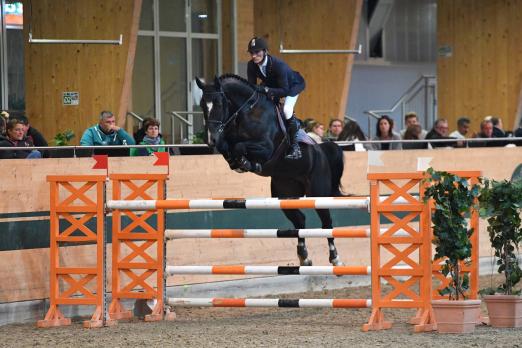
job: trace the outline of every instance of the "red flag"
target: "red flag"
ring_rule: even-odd
[[[108,155],[93,155],[92,157],[96,162],[92,168],[93,169],[108,169]]]
[[[154,152],[154,156],[155,155],[157,159],[156,162],[152,165],[157,166],[169,166],[169,153],[167,152]]]

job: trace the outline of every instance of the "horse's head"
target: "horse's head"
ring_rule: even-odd
[[[219,79],[216,77],[213,84],[207,84],[200,79],[196,77],[196,82],[198,86],[203,92],[200,104],[204,114],[205,128],[207,135],[207,144],[210,146],[214,146],[219,142],[223,132],[225,123],[228,116],[228,102]]]

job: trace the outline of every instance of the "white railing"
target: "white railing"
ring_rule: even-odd
[[[405,91],[389,109],[375,110],[369,110],[364,112],[368,117],[368,134],[370,138],[373,130],[371,125],[375,124],[372,120],[378,120],[382,115],[386,114],[400,121],[395,128],[396,131],[404,128],[404,116],[407,112],[412,111],[416,112],[419,116],[419,121],[424,129],[430,129],[432,126],[437,116],[436,76],[426,75],[422,75]]]

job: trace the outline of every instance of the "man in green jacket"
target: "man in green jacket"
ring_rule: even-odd
[[[99,123],[87,129],[83,134],[80,141],[80,146],[101,146],[124,145],[134,145],[135,143],[134,139],[123,129],[117,126],[113,113],[109,111],[102,111],[100,114]],[[123,155],[123,151],[117,151],[118,154],[114,153],[114,155]],[[125,155],[128,155],[128,150],[125,150]],[[113,153],[109,151],[101,151],[106,153]],[[96,153],[101,152],[100,151],[96,151]]]

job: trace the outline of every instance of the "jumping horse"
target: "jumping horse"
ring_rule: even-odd
[[[285,159],[285,153],[288,146],[287,136],[282,122],[275,105],[271,98],[265,94],[257,91],[247,80],[233,74],[226,74],[215,79],[213,84],[207,84],[196,77],[196,83],[203,91],[201,106],[204,112],[207,144],[217,149],[227,161],[231,169],[240,172],[250,171],[262,176],[271,176],[271,195],[278,198],[315,197],[325,197],[342,196],[340,182],[344,167],[342,150],[333,142],[318,144],[300,142],[302,159]],[[292,223],[295,229],[305,229],[305,216],[299,209],[284,209],[283,213]],[[297,252],[301,265],[308,266],[313,264],[309,257],[304,238],[298,238]],[[328,209],[315,209],[325,230],[332,228],[332,219]],[[334,243],[334,238],[328,238],[329,252],[329,261],[334,265],[342,265]]]

